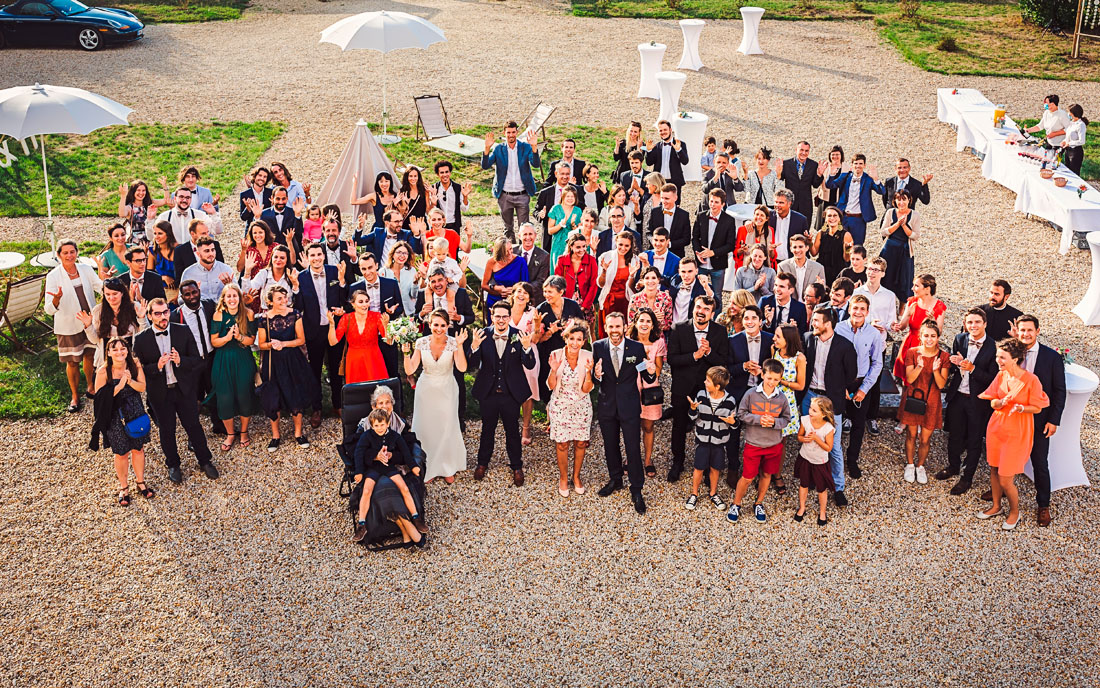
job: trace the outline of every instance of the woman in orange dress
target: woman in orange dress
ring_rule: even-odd
[[[942,412],[941,391],[945,385],[950,367],[948,353],[939,348],[940,329],[934,320],[928,319],[923,322],[918,331],[921,345],[910,349],[904,354],[905,378],[905,387],[898,411],[898,421],[906,427],[905,453],[906,463],[904,478],[906,482],[928,483],[925,464],[930,448],[930,440],[933,432],[942,426]],[[906,402],[909,398],[918,399],[925,401],[925,410],[922,415],[906,411]],[[917,461],[914,466],[914,453]]]
[[[352,294],[351,301],[354,311],[342,317],[338,325],[334,325],[335,315],[343,313],[340,309],[330,309],[328,341],[333,347],[346,337],[347,341],[344,370],[345,384],[387,379],[389,375],[379,345],[379,339],[386,338],[386,329],[389,319],[388,313],[370,312],[370,298],[366,291],[358,290]]]
[[[1050,402],[1037,377],[1020,366],[1028,348],[1019,339],[1011,338],[1000,341],[997,346],[996,359],[1000,371],[991,384],[979,397],[991,401],[993,413],[987,427],[986,444],[993,503],[988,509],[977,514],[978,519],[987,520],[1003,513],[1001,498],[1006,497],[1009,503],[1009,511],[1001,529],[1013,530],[1019,522],[1019,495],[1014,483],[1015,475],[1022,472],[1032,450],[1035,414],[1048,406]]]
[[[615,239],[615,247],[601,255],[598,260],[599,272],[596,283],[600,290],[598,297],[600,337],[605,336],[603,321],[607,314],[614,312],[622,313],[625,319],[633,293],[631,283],[640,266],[640,262],[634,251],[634,234],[627,230],[622,230]]]

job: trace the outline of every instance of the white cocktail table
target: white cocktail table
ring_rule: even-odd
[[[684,182],[703,181],[703,174],[700,164],[703,142],[709,118],[706,114],[696,112],[685,112],[676,114],[671,120],[676,137],[680,139],[688,152],[688,163],[682,167]]]
[[[662,71],[655,76],[659,87],[660,107],[657,121],[666,120],[672,123],[679,111],[679,97],[687,76],[680,72],[668,71]]]
[[[658,99],[660,95],[656,75],[661,71],[664,53],[667,45],[658,43],[652,44],[646,43],[637,45],[641,61],[641,70],[639,86],[637,97]]]
[[[1073,313],[1080,317],[1086,326],[1100,325],[1100,231],[1088,232],[1086,238],[1090,248],[1092,259],[1092,269],[1090,283],[1087,291],[1082,300],[1072,309]]]
[[[746,55],[763,54],[758,37],[759,25],[761,18],[765,11],[763,8],[755,7],[741,7],[740,11],[743,21],[743,37],[740,45],[738,51]]]
[[[684,19],[679,21],[683,37],[683,50],[681,59],[677,68],[697,71],[704,66],[698,51],[699,38],[705,22],[699,19]]]
[[[1084,410],[1091,395],[1100,383],[1100,378],[1092,371],[1078,364],[1068,364],[1066,368],[1066,385],[1067,391],[1065,405],[1057,432],[1050,438],[1048,456],[1048,462],[1052,491],[1077,486],[1089,486],[1090,482],[1083,466],[1080,439],[1081,424]],[[1025,466],[1024,473],[1034,481],[1034,471],[1030,459]]]

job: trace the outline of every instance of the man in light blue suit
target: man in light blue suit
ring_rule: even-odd
[[[851,171],[842,173],[838,168],[826,181],[826,186],[831,189],[839,188],[837,206],[843,219],[843,225],[851,234],[855,245],[864,245],[867,224],[877,218],[871,193],[884,194],[884,187],[875,181],[873,168],[867,169],[865,174],[866,158],[864,154],[856,154],[853,158]],[[858,193],[852,194],[853,189],[858,189]]]
[[[518,141],[518,124],[510,120],[505,126],[505,143],[494,145],[496,135],[491,131],[487,133],[485,139],[485,149],[481,162],[482,169],[496,168],[492,194],[498,199],[498,203],[505,226],[506,236],[515,243],[514,222],[517,215],[519,224],[529,221],[530,199],[537,191],[531,167],[542,165],[537,150],[537,132],[533,131],[528,134],[527,141]]]

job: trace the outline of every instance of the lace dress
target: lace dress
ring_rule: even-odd
[[[277,351],[273,349],[261,352],[261,401],[267,418],[274,420],[278,418],[281,411],[295,416],[311,406],[314,389],[318,382],[313,376],[301,347],[288,347]],[[258,330],[265,330],[268,341],[292,341],[296,338],[295,325],[302,315],[291,310],[287,315],[260,317],[256,319]]]
[[[789,383],[797,381],[797,354],[789,358],[776,355],[775,360],[779,361],[783,366],[783,372],[782,381]],[[800,416],[796,413],[792,413],[792,417],[788,425],[783,428],[781,436],[785,437],[797,434],[800,427]],[[789,387],[783,386],[779,386],[787,400],[791,409],[797,409],[795,394]]]
[[[558,369],[559,379],[547,406],[551,440],[560,443],[572,441],[586,441],[590,440],[593,408],[590,396],[580,390],[585,378],[586,359],[591,361],[592,353],[582,349],[579,353],[576,367],[572,369],[564,359]],[[548,364],[551,370],[558,360],[563,359],[566,353],[563,348],[551,353]]]
[[[453,337],[448,337],[446,345],[438,359],[434,358],[431,351],[430,337],[422,337],[415,342],[415,349],[421,352],[422,372],[418,378],[414,396],[412,429],[421,443],[426,455],[425,481],[438,477],[448,477],[466,469],[467,459],[466,447],[459,428],[458,407],[460,390],[454,376],[454,355],[456,344]]]

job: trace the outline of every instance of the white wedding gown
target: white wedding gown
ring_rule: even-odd
[[[416,340],[415,348],[421,352],[421,363],[423,370],[418,379],[414,395],[412,429],[424,449],[427,459],[425,481],[438,477],[448,477],[467,469],[467,457],[466,447],[459,428],[458,415],[459,388],[455,379],[453,357],[456,346],[454,337],[448,337],[447,345],[437,361],[432,355],[429,336]]]

